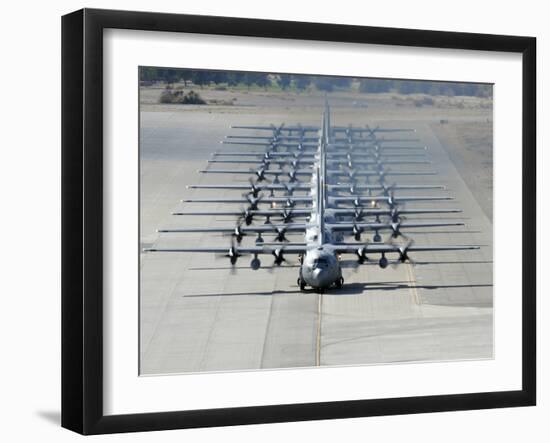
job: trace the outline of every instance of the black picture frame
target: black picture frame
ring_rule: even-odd
[[[536,38],[526,37],[387,28],[157,13],[83,9],[64,16],[62,20],[62,426],[83,434],[95,434],[310,420],[524,406],[535,405],[536,397]],[[508,52],[521,54],[523,74],[522,121],[523,244],[522,277],[522,389],[517,391],[491,392],[381,399],[181,411],[105,416],[103,410],[102,274],[103,262],[102,160],[103,114],[103,31],[108,28],[307,40]]]

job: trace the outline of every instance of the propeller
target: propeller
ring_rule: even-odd
[[[263,199],[263,195],[260,195],[257,197],[251,194],[246,194],[245,197],[249,204],[248,210],[254,210],[258,209],[258,205],[261,201]]]
[[[246,235],[242,230],[241,225],[237,225],[231,235],[235,238],[238,244],[240,244],[242,240],[242,238]]]
[[[389,193],[387,200],[388,205],[392,208],[394,208],[396,205],[394,190],[392,189]]]
[[[242,255],[238,252],[238,248],[235,245],[233,240],[231,241],[231,245],[229,248],[227,253],[223,254],[223,257],[228,258],[232,267],[236,265],[238,258]]]
[[[286,261],[283,255],[283,250],[281,249],[277,249],[273,250],[272,254],[274,257],[274,263],[276,266],[280,266],[282,263]]]
[[[253,220],[253,214],[250,209],[242,209],[240,216],[238,217],[238,221],[239,225],[243,220],[244,222],[247,226],[251,224]]]
[[[289,198],[287,198],[285,202],[286,207],[292,208],[293,207],[296,205],[296,201],[293,200]]]
[[[294,169],[298,168],[300,161],[299,159],[295,159],[290,162],[289,161],[290,167],[291,165],[293,169]]]
[[[392,238],[394,238],[394,239],[400,236],[401,236],[404,238],[408,238],[400,231],[400,227],[401,223],[399,222],[392,222],[391,224],[392,234]]]
[[[290,182],[295,182],[297,181],[297,177],[296,176],[297,172],[295,168],[294,168],[287,172]]]
[[[399,246],[399,261],[402,263],[408,262],[413,265],[415,264],[408,254],[408,250],[412,245],[414,243],[412,239],[402,246]]]
[[[285,227],[277,227],[277,231],[275,239],[280,242],[288,242],[288,240],[285,235],[287,230],[287,228]]]
[[[293,214],[291,210],[286,210],[286,209],[282,211],[281,215],[284,223],[287,223],[293,220]]]
[[[363,247],[361,247],[356,250],[356,254],[358,258],[357,263],[360,264],[364,264],[367,260],[368,262],[368,258],[366,254],[367,252],[367,248]]]
[[[387,185],[384,183],[381,185],[383,190],[383,194],[386,196],[394,195],[392,194],[394,193],[396,186],[397,186],[395,182],[390,185]]]
[[[249,178],[250,188],[249,194],[250,194],[254,197],[258,197],[258,195],[261,190],[257,185],[256,187],[256,183],[254,183],[252,178]]]
[[[390,215],[391,217],[392,223],[399,223],[401,220],[400,212],[398,208],[396,207],[392,207],[390,211]]]
[[[257,181],[260,182],[266,180],[265,173],[266,169],[263,167],[262,167],[255,171],[254,172],[257,177]]]
[[[292,196],[295,190],[295,188],[296,186],[290,183],[284,183],[283,186],[284,186],[286,190],[288,195]]]
[[[354,238],[356,241],[360,241],[361,239],[361,234],[362,234],[364,230],[363,228],[358,226],[354,223],[352,229],[352,231]]]
[[[373,129],[368,125],[366,125],[366,129],[368,130],[370,136],[374,138],[375,136],[375,132],[379,129],[379,125],[378,125]]]
[[[409,239],[407,243],[403,245],[399,245],[397,246],[399,255],[398,259],[392,264],[392,267],[396,267],[399,263],[403,263],[407,262],[411,264],[411,265],[415,265],[415,263],[408,254],[408,250],[412,245],[415,242],[411,239]]]
[[[355,208],[353,217],[354,221],[361,221],[363,220],[365,216],[364,212],[362,208]]]

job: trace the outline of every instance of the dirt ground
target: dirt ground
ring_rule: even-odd
[[[468,185],[477,201],[491,222],[493,218],[493,139],[492,120],[488,119],[486,121],[470,122],[450,122],[446,124],[435,123],[430,126],[446,150],[464,180]]]

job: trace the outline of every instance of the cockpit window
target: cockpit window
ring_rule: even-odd
[[[314,260],[313,265],[315,267],[326,267],[328,263],[327,264],[327,260],[324,258],[318,258]]]

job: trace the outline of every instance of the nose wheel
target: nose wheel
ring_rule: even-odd
[[[335,287],[338,289],[342,288],[344,284],[344,279],[345,278],[341,277],[335,282]]]

